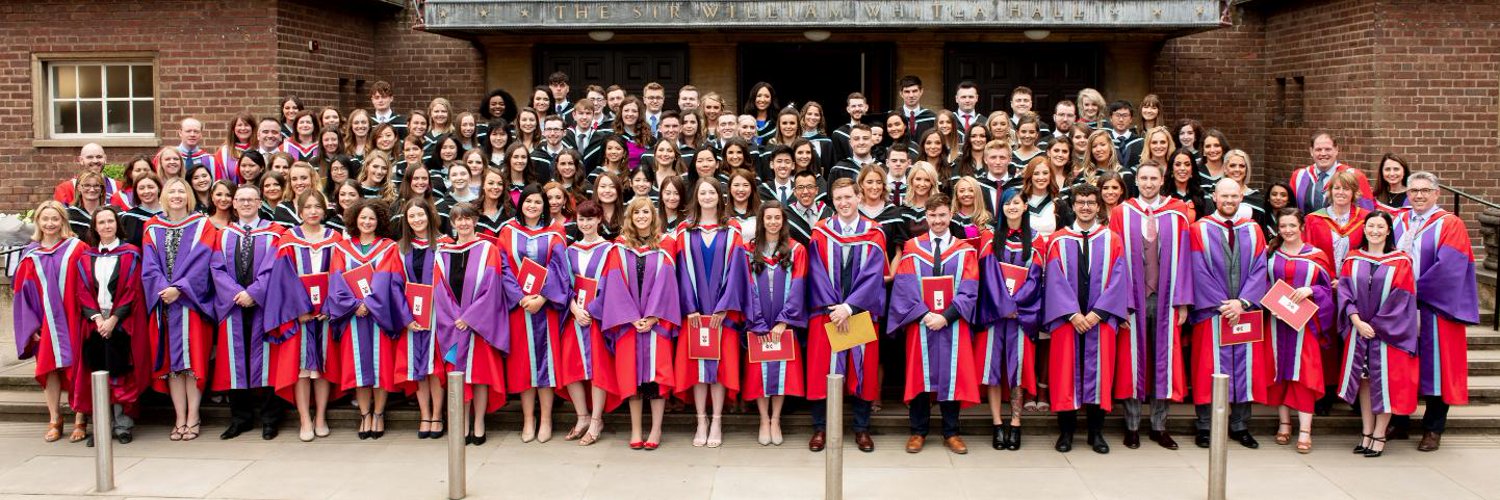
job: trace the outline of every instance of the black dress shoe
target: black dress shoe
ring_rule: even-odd
[[[1177,450],[1179,446],[1167,431],[1150,431],[1148,437],[1153,441],[1157,443],[1164,448],[1171,450]]]
[[[480,446],[484,445],[487,441],[487,435],[482,435],[478,436],[472,436],[472,444],[476,446]]]
[[[1071,433],[1064,433],[1059,435],[1054,447],[1055,450],[1061,453],[1066,453],[1071,451],[1073,444],[1074,435]]]
[[[93,448],[95,445],[95,435],[91,433],[87,437],[85,441],[86,447]]]
[[[996,450],[1003,450],[1008,446],[1009,428],[1009,424],[993,425],[992,447]]]
[[[117,441],[122,444],[128,444],[133,441],[133,435],[132,431],[121,431],[116,437]]]
[[[1123,442],[1126,447],[1130,449],[1137,449],[1140,447],[1139,430],[1126,430]]]
[[[279,432],[278,426],[273,424],[267,424],[263,426],[262,436],[263,440],[272,440],[276,438]]]
[[[1195,436],[1194,442],[1197,447],[1202,448],[1209,448],[1211,444],[1210,432],[1206,430],[1198,430]]]
[[[1106,439],[1100,434],[1090,434],[1088,441],[1093,451],[1100,454],[1109,454],[1110,449]]]
[[[246,426],[230,424],[220,436],[219,436],[221,440],[226,440],[233,439],[237,437],[247,430]]]
[[[1229,438],[1238,442],[1246,448],[1255,449],[1259,447],[1258,443],[1248,431],[1229,432]]]
[[[1009,431],[1009,436],[1007,440],[1007,449],[1013,451],[1021,449],[1021,427],[1017,426],[1012,426]]]

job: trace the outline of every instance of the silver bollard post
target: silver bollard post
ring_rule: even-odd
[[[825,453],[825,500],[842,500],[842,495],[843,409],[843,400],[844,374],[829,374],[827,378],[826,440]]]
[[[1229,376],[1225,374],[1213,374],[1212,379],[1212,400],[1209,469],[1208,494],[1209,500],[1222,500],[1226,499],[1227,475],[1227,453],[1229,400]]]
[[[448,499],[453,500],[463,499],[466,495],[466,444],[465,439],[467,432],[466,413],[464,409],[465,372],[450,372],[447,376],[447,394],[448,416],[447,420],[448,452],[448,480],[449,486]]]
[[[96,452],[96,493],[105,493],[114,489],[114,481],[112,427],[112,419],[113,409],[110,401],[111,392],[108,372],[102,370],[92,372],[91,379],[94,437]]]

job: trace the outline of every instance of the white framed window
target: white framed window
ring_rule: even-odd
[[[99,142],[105,145],[156,145],[159,116],[159,83],[154,53],[92,53],[84,54],[66,53],[62,54],[34,54],[33,59],[34,120],[37,146],[70,146],[90,142]]]

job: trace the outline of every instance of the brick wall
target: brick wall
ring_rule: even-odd
[[[278,96],[296,95],[311,111],[326,106],[338,107],[344,115],[356,107],[369,107],[368,99],[355,99],[359,81],[373,82],[377,67],[375,53],[375,26],[379,18],[394,15],[394,10],[369,7],[354,9],[345,8],[336,3],[303,0],[291,1],[284,0],[279,2],[276,20],[277,44],[276,60]],[[309,43],[316,43],[316,50],[310,50]]]
[[[0,2],[0,111],[0,190],[0,211],[20,211],[50,197],[53,185],[75,172],[78,147],[34,148],[31,56],[37,52],[155,51],[157,58],[159,111],[157,129],[167,143],[176,143],[176,122],[189,115],[201,117],[207,124],[208,144],[217,144],[223,138],[223,123],[247,101],[272,103],[275,90],[272,50],[275,39],[272,22],[276,11],[269,2],[252,0],[93,2],[74,0],[49,2]],[[107,148],[110,162],[121,163],[136,155],[151,152],[153,148]],[[218,83],[225,81],[236,82],[232,87]]]
[[[490,91],[485,86],[485,55],[471,42],[436,34],[413,30],[410,9],[383,19],[376,25],[377,52],[380,62],[380,75],[392,84],[397,95],[396,108],[403,112],[417,106],[425,109],[434,97],[445,97],[453,103],[456,115],[458,111],[478,111],[481,99]]]

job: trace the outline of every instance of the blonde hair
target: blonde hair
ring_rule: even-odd
[[[663,230],[662,221],[651,198],[642,196],[633,198],[626,206],[625,213],[626,220],[619,221],[621,228],[619,237],[622,242],[631,247],[657,247],[660,243]],[[651,212],[652,223],[650,227],[642,233],[630,219],[633,215],[634,211],[641,208],[645,208]]]
[[[1238,149],[1234,149],[1224,154],[1223,159],[1226,169],[1230,159],[1234,157],[1240,157],[1245,163],[1245,169],[1246,172],[1243,183],[1247,188],[1250,180],[1253,164],[1249,156],[1245,151]],[[1357,181],[1351,173],[1346,187],[1356,192],[1355,197],[1357,199],[1359,195]],[[1336,181],[1340,177],[1336,175],[1334,177]]]
[[[953,188],[954,195],[951,200],[950,205],[951,210],[956,214],[960,208],[959,198],[957,194],[960,187],[967,185],[973,190],[974,194],[973,211],[970,217],[973,225],[977,227],[984,227],[989,225],[992,220],[991,216],[980,197],[982,191],[978,182],[973,176],[963,176],[956,181]]]
[[[389,154],[383,151],[377,150],[371,152],[366,156],[357,181],[362,188],[365,182],[371,175],[368,165],[378,159],[385,164],[386,173],[376,188],[377,192],[377,198],[388,203],[392,203],[396,200],[396,196],[391,179],[393,167],[391,159]]]
[[[180,177],[172,176],[164,178],[161,188],[159,196],[159,203],[165,206],[166,191],[174,184],[182,184],[186,190],[187,196],[186,211],[190,214],[197,209],[197,199],[191,186],[187,180]]]
[[[1098,114],[1092,117],[1086,117],[1095,120],[1100,120],[1104,118],[1104,114],[1107,110],[1107,102],[1104,97],[1099,91],[1092,88],[1086,88],[1079,91],[1077,100],[1079,104],[1078,109],[1079,119],[1087,118],[1082,116],[1083,108],[1082,103],[1087,102],[1091,102],[1097,104]]]
[[[39,219],[42,213],[48,210],[55,210],[61,219],[59,233],[60,238],[64,240],[76,237],[75,233],[72,230],[68,215],[67,210],[61,203],[54,200],[46,200],[41,203],[33,213],[33,220]],[[42,242],[43,236],[40,224],[37,224],[31,237],[31,241],[38,242]]]
[[[458,117],[454,112],[452,104],[449,100],[443,97],[436,97],[431,101],[427,110],[428,124],[429,132],[435,132],[441,134],[455,131]],[[448,113],[443,130],[438,130],[436,125],[431,117],[433,109],[439,105],[443,106]]]
[[[1165,158],[1169,160],[1176,149],[1175,145],[1176,141],[1170,129],[1165,126],[1157,126],[1150,129],[1143,135],[1144,141],[1141,152],[1140,161],[1144,162],[1145,160],[1150,159],[1150,149],[1149,144],[1153,135],[1159,134],[1165,134],[1167,138],[1167,148]]]
[[[925,175],[933,183],[927,196],[929,200],[935,195],[940,192],[941,185],[936,170],[929,162],[923,161],[917,161],[908,168],[907,181],[908,186],[912,185],[913,176],[919,173]],[[914,193],[906,196],[906,205],[915,208],[924,208],[923,206],[916,204],[913,197]]]

